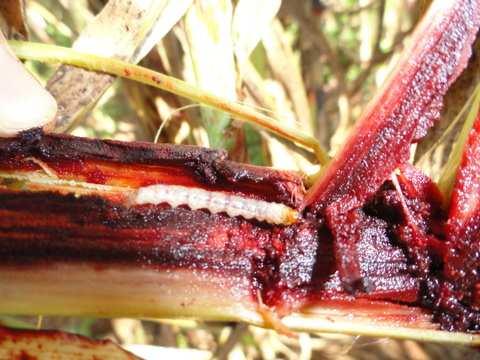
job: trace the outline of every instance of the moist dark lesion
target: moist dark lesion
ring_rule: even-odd
[[[332,241],[336,267],[339,272],[341,290],[354,296],[385,300],[423,308],[431,312],[435,321],[445,330],[454,331],[480,331],[480,310],[474,301],[480,263],[480,252],[478,248],[478,233],[468,235],[466,231],[461,240],[462,248],[456,250],[447,239],[444,230],[448,217],[442,206],[442,199],[435,184],[418,170],[409,167],[400,177],[402,195],[395,188],[390,180],[386,181],[369,201],[360,209],[354,209],[341,216],[333,212],[331,218],[327,219],[327,227],[331,228]],[[404,196],[405,209],[399,196]],[[337,243],[342,241],[351,243],[347,244]]]
[[[224,275],[238,275],[250,279],[253,299],[260,293],[263,302],[283,315],[326,298],[384,301],[429,310],[442,327],[449,330],[478,330],[479,316],[471,304],[458,302],[454,296],[456,289],[452,282],[443,275],[444,264],[441,255],[446,245],[441,231],[445,216],[430,180],[409,168],[398,176],[409,217],[391,180],[387,180],[363,205],[344,212],[340,203],[339,213],[331,203],[322,216],[303,213],[294,225],[278,226],[201,210],[192,211],[186,207],[171,208],[168,204],[150,205],[131,205],[122,200],[115,201],[100,191],[88,196],[57,192],[53,183],[50,190],[33,191],[23,188],[28,180],[3,179],[0,196],[0,261],[5,264],[28,264],[60,261],[123,264],[160,269],[200,269]],[[166,156],[180,168],[197,158],[203,149],[175,148],[175,155],[168,153],[171,146],[113,142],[75,138],[67,135],[47,135],[40,131],[32,131],[13,139],[0,139],[0,168],[9,162],[10,169],[14,169],[12,159],[34,156],[52,165],[70,156],[91,161],[110,161],[120,168],[143,157],[145,148],[151,152],[148,161],[164,165],[162,156]],[[285,195],[296,198],[293,202],[303,199],[301,180],[291,173],[247,166],[230,162],[217,152],[206,151],[203,159],[216,171],[222,172],[230,187],[243,186],[243,181],[251,185],[243,191],[262,191],[271,186],[277,199]],[[120,155],[134,149],[127,159]]]

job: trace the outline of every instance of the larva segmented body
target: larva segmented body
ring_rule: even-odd
[[[209,191],[198,188],[193,188],[176,185],[168,185],[158,184],[140,188],[137,192],[133,203],[138,205],[147,204],[155,204],[166,203],[173,207],[184,205],[188,206],[191,210],[205,209],[213,213],[219,213],[224,212],[231,217],[240,216],[246,219],[254,219],[267,222],[273,224],[282,224],[286,225],[294,223],[298,217],[297,211],[281,203],[271,202],[242,197],[237,195],[226,194],[218,191]]]
[[[239,216],[248,219],[254,219],[280,225],[288,225],[294,223],[298,218],[298,211],[280,203],[263,201],[220,192],[175,185],[166,185],[160,184],[142,187],[137,190],[130,188],[88,183],[71,180],[59,179],[48,174],[44,175],[35,173],[25,174],[4,173],[0,172],[0,179],[4,178],[8,179],[25,180],[34,184],[58,186],[64,186],[102,192],[105,191],[110,192],[114,191],[120,192],[128,198],[131,205],[154,204],[166,203],[173,207],[184,205],[188,206],[191,210],[205,209],[213,213],[225,212],[232,217]]]

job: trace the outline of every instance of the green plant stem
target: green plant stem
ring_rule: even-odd
[[[62,63],[84,68],[88,70],[102,72],[140,82],[175,94],[206,105],[230,114],[236,119],[246,121],[265,129],[282,137],[302,145],[312,150],[315,154],[320,164],[324,165],[330,160],[327,153],[315,138],[297,129],[285,126],[271,117],[262,114],[247,106],[228,101],[212,94],[199,89],[179,79],[136,65],[119,60],[81,52],[68,48],[53,45],[19,41],[9,41],[10,46],[16,55],[21,59],[52,63]]]
[[[480,84],[479,84],[465,106],[461,111],[458,117],[459,119],[467,110],[466,118],[462,128],[458,135],[447,162],[444,166],[438,184],[439,188],[442,193],[444,200],[444,206],[447,206],[450,202],[451,194],[454,186],[458,168],[460,164],[465,145],[467,141],[469,133],[472,127],[480,108]],[[453,121],[456,122],[457,118]]]

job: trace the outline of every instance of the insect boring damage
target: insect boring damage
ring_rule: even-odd
[[[455,331],[476,332],[480,329],[477,286],[480,257],[468,255],[464,236],[449,239],[464,254],[449,256],[449,243],[442,231],[447,218],[440,205],[438,189],[432,180],[408,163],[410,145],[421,138],[437,119],[445,92],[466,65],[471,45],[480,24],[480,0],[435,1],[413,36],[411,49],[402,58],[400,65],[367,110],[345,145],[306,196],[300,176],[292,173],[234,163],[221,151],[182,146],[92,140],[32,131],[8,140],[0,140],[0,172],[27,174],[34,171],[56,174],[59,178],[40,188],[26,187],[21,190],[0,187],[0,246],[9,250],[0,254],[0,275],[3,260],[31,264],[43,261],[92,264],[99,261],[110,269],[120,265],[157,271],[188,272],[223,281],[228,277],[242,280],[242,297],[258,303],[271,327],[280,328],[264,308],[282,315],[311,305],[328,303],[348,313],[370,313],[382,303],[387,309],[401,308],[420,314],[428,313],[428,324],[418,325],[409,317],[400,324]],[[55,188],[62,180],[67,186],[84,188],[85,194],[77,198]],[[108,187],[126,193],[124,198],[106,196]],[[34,229],[25,225],[25,218],[42,225]],[[467,234],[475,246],[478,242],[477,231]],[[61,220],[61,228],[51,222],[55,215]],[[474,275],[457,276],[465,268]],[[390,177],[395,169],[400,169],[398,176]]]
[[[288,225],[292,224],[297,220],[299,215],[297,211],[283,204],[248,198],[216,191],[210,191],[198,188],[190,188],[182,186],[157,184],[138,189],[133,201],[134,204],[155,204],[166,203],[173,207],[177,207],[184,204],[193,210],[205,209],[214,214],[221,213],[225,213],[231,217],[241,216],[246,219],[253,219],[279,225]]]
[[[223,153],[204,149],[135,143],[128,145],[120,142],[91,140],[59,135],[49,135],[37,130],[32,130],[10,140],[0,140],[0,169],[4,178],[8,176],[30,181],[31,183],[64,187],[68,187],[72,193],[80,194],[89,189],[96,193],[109,192],[124,193],[125,204],[130,206],[166,204],[173,208],[184,206],[192,210],[206,210],[213,214],[224,213],[231,217],[236,217],[279,225],[290,225],[299,219],[299,213],[295,208],[301,200],[304,191],[301,178],[291,173],[257,168],[228,161]]]

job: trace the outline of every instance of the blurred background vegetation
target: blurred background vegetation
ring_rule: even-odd
[[[313,134],[332,155],[339,148],[367,102],[375,93],[394,65],[410,33],[430,2],[417,0],[250,0],[196,0],[176,2],[178,10],[170,15],[177,18],[142,59],[142,65],[182,79],[228,99],[252,106],[287,124]],[[475,358],[476,352],[465,348],[400,341],[319,334],[300,334],[298,338],[290,338],[271,331],[240,324],[174,320],[148,321],[129,319],[101,319],[0,317],[1,324],[17,327],[62,329],[96,338],[111,338],[128,347],[134,344],[150,358],[205,359],[215,356],[224,359],[419,359]],[[297,147],[252,126],[231,120],[228,115],[194,104],[168,93],[126,80],[112,79],[104,82],[97,78],[83,84],[83,93],[90,93],[89,101],[71,109],[61,108],[67,121],[65,129],[75,135],[91,137],[165,142],[226,148],[233,160],[311,173],[318,167],[313,158]],[[81,34],[84,38],[117,36],[115,28],[85,32],[86,27],[108,2],[101,0],[26,0],[24,16],[30,40],[70,47]],[[59,85],[58,68],[28,61],[27,66],[55,93],[60,105],[71,100],[61,89],[72,86],[71,81]],[[98,44],[88,49],[92,52],[105,53]],[[21,31],[14,36],[24,37]]]
[[[362,108],[388,74],[412,29],[428,4],[426,0],[349,0],[337,1],[285,0],[243,1],[212,0],[193,2],[186,14],[148,54],[140,64],[175,76],[228,99],[250,105],[288,124],[314,134],[321,144],[333,154],[361,112]],[[197,106],[165,92],[118,79],[100,99],[91,114],[78,116],[68,130],[76,135],[127,140],[140,140],[190,144],[226,148],[233,160],[311,172],[308,162],[285,142],[253,128],[228,119],[227,115]],[[107,1],[93,0],[28,0],[26,4],[26,19],[31,40],[71,47],[84,28],[102,8]],[[45,82],[52,77],[54,69],[48,65],[36,63],[28,65]],[[88,52],[98,52],[94,45]],[[55,84],[49,83],[49,88],[55,88]]]

